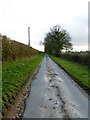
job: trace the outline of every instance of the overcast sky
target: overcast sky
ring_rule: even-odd
[[[79,51],[83,50],[88,50],[88,1],[90,0],[0,0],[0,32],[2,35],[6,35],[12,39],[23,43],[28,44],[28,25],[31,29],[31,33],[30,31],[31,37],[30,35],[31,42],[31,46],[39,50],[43,50],[44,48],[43,46],[39,45],[39,41],[43,41],[46,33],[49,31],[50,27],[52,27],[57,24],[59,24],[62,28],[67,30],[69,32],[72,39],[73,46],[74,50]]]

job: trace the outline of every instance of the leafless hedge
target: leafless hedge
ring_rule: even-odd
[[[70,52],[62,53],[61,57],[68,60],[74,61],[80,63],[84,65],[88,65],[90,53],[89,51],[84,52],[80,51],[82,52]]]

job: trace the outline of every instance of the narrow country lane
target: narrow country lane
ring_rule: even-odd
[[[35,78],[32,82],[30,89],[29,95],[26,101],[26,103],[25,110],[23,114],[23,118],[88,118],[88,98],[84,95],[83,94],[77,86],[69,76],[55,63],[48,57],[45,56],[42,62],[39,70],[38,73]]]

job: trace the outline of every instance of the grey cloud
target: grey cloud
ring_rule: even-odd
[[[87,15],[83,15],[81,16],[77,16],[72,18],[72,20],[71,25],[69,29],[70,29],[71,37],[72,35],[72,40],[75,45],[83,45],[87,44],[88,40],[88,30],[87,32],[88,24],[88,16]]]

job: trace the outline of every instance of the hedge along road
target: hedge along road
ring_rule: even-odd
[[[88,97],[86,97],[76,84],[61,68],[47,56],[45,56],[42,62],[39,70],[38,73],[35,78],[32,82],[31,86],[29,89],[29,95],[27,99],[25,104],[25,108],[24,112],[22,116],[24,118],[88,118]]]

